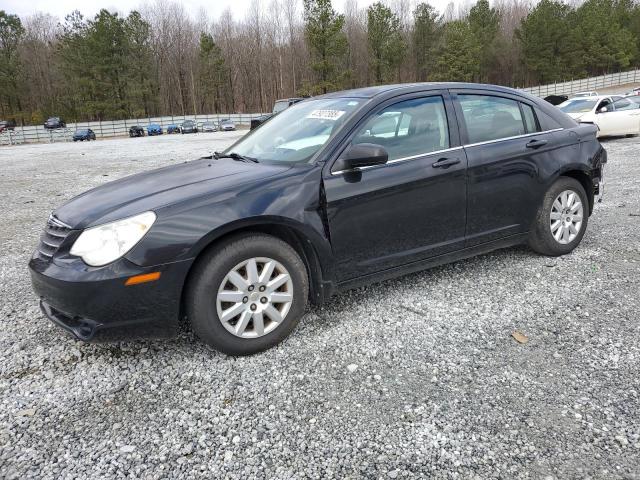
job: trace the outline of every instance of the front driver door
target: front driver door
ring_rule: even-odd
[[[446,91],[437,94],[404,96],[385,102],[360,123],[345,144],[372,143],[382,145],[389,153],[389,163],[352,172],[338,172],[325,169],[324,180],[331,243],[336,260],[338,281],[345,281],[463,248],[466,217],[466,159],[464,151],[460,146],[455,116]]]

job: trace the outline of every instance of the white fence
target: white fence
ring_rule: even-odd
[[[220,114],[185,116],[171,116],[113,121],[68,123],[65,129],[47,130],[42,125],[36,126],[16,127],[14,131],[7,131],[0,133],[0,145],[27,143],[70,141],[75,130],[79,128],[91,128],[95,133],[97,137],[113,137],[127,135],[130,127],[136,125],[144,127],[152,123],[161,125],[165,133],[169,124],[180,125],[185,119],[193,120],[199,124],[203,122],[213,122],[217,124],[222,119],[228,118],[234,121],[238,126],[249,126],[251,119],[264,115],[260,113],[251,114]],[[556,94],[571,94],[583,91],[592,91],[604,88],[633,83],[640,83],[640,69],[630,71],[611,74],[571,81],[519,89],[540,97]]]
[[[51,130],[45,129],[43,125],[34,126],[16,127],[14,131],[5,131],[0,134],[0,145],[27,143],[70,141],[75,131],[82,128],[89,128],[93,130],[97,138],[122,136],[127,135],[131,126],[138,125],[145,129],[150,124],[160,124],[166,134],[168,125],[179,125],[186,120],[192,120],[199,124],[206,122],[212,122],[217,125],[221,119],[230,119],[235,122],[237,126],[248,127],[252,119],[264,115],[259,113],[253,114],[218,114],[183,116],[171,116],[133,119],[116,121],[90,122],[67,123],[66,128],[55,129]]]
[[[576,80],[533,87],[519,89],[540,97],[545,97],[549,95],[562,94],[568,95],[584,91],[596,91],[599,89],[640,82],[640,69],[629,71],[616,73]]]

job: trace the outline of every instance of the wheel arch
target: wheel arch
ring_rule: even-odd
[[[185,278],[180,295],[180,319],[184,318],[185,312],[184,299],[195,267],[202,257],[213,248],[219,247],[222,243],[232,241],[236,238],[254,233],[260,233],[273,236],[289,244],[301,258],[306,268],[309,281],[309,302],[320,306],[333,292],[333,283],[325,280],[329,274],[326,266],[321,261],[322,253],[318,251],[318,247],[300,227],[283,219],[276,219],[262,218],[251,223],[237,222],[218,229],[206,236],[196,245],[194,259]]]
[[[567,177],[572,178],[578,181],[583,187],[587,195],[589,203],[589,215],[591,215],[593,211],[594,205],[594,192],[593,181],[591,175],[586,171],[582,169],[578,168],[570,168],[560,172],[558,177]]]

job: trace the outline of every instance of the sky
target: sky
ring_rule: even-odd
[[[38,12],[46,12],[63,19],[66,14],[78,9],[85,17],[92,16],[104,7],[110,11],[116,11],[127,13],[139,5],[141,1],[121,0],[0,0],[0,9],[12,14],[17,14],[22,17]],[[235,18],[242,19],[252,0],[182,0],[181,2],[195,18],[200,8],[204,8],[212,18],[217,18],[226,7],[231,7]],[[449,0],[438,0],[429,2],[442,12]],[[341,11],[345,0],[332,0],[336,10]],[[365,7],[375,2],[377,0],[358,0],[358,6]],[[269,4],[270,0],[262,0],[265,6]]]

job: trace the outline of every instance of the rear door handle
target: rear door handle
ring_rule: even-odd
[[[535,139],[530,141],[526,144],[526,148],[530,148],[535,149],[539,148],[547,144],[547,140]]]
[[[440,158],[437,162],[433,163],[432,166],[434,168],[447,168],[453,165],[459,164],[460,163],[460,159],[456,158]]]

